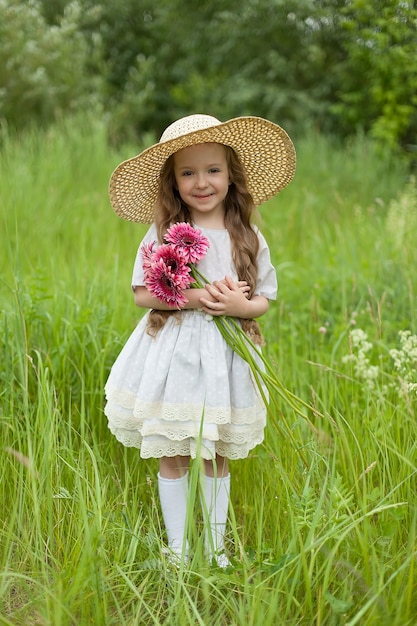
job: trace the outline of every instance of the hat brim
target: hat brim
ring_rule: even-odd
[[[219,143],[233,148],[244,166],[247,178],[248,189],[253,198],[255,205],[259,205],[275,195],[291,182],[295,172],[296,156],[293,144],[286,132],[278,125],[262,118],[247,116],[232,119],[220,124],[188,133],[167,141],[158,143],[146,149],[138,155],[123,162],[115,169],[111,177],[109,187],[110,201],[116,213],[126,220],[150,224],[153,220],[153,211],[157,196],[160,172],[165,161],[174,153],[192,145],[204,143]]]

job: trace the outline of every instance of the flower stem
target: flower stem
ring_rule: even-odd
[[[236,319],[228,316],[213,316],[213,319],[226,342],[238,355],[248,363],[255,383],[269,414],[280,428],[281,427],[271,406],[271,402],[279,412],[281,421],[285,431],[307,465],[306,460],[301,451],[301,447],[296,441],[292,430],[278,404],[276,396],[278,395],[295,413],[309,423],[310,427],[314,428],[309,419],[306,412],[311,410],[316,415],[323,417],[320,412],[286,388],[277,376],[269,360],[245,333]],[[197,288],[202,288],[209,283],[196,267],[192,265],[192,274],[196,281],[193,286]]]

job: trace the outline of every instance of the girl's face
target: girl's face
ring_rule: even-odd
[[[174,156],[174,171],[176,183],[180,196],[189,209],[193,220],[197,225],[218,228],[224,228],[224,200],[228,192],[230,182],[225,149],[223,145],[214,143],[192,145],[179,151]]]

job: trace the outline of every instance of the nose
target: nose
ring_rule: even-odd
[[[198,173],[196,179],[196,187],[201,188],[206,188],[207,186],[208,185],[206,176],[204,172],[200,173]]]

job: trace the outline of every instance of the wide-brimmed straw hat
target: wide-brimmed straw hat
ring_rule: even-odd
[[[285,131],[278,125],[262,118],[249,116],[235,118],[222,123],[213,116],[197,114],[181,118],[167,127],[158,143],[146,149],[138,155],[123,162],[116,168],[110,179],[109,192],[112,205],[117,214],[127,220],[150,224],[153,220],[153,211],[157,196],[160,172],[167,158],[179,150],[196,144],[209,143],[217,143],[229,146],[235,150],[245,169],[248,188],[256,205],[260,205],[283,189],[292,179],[294,175],[296,159],[293,143]]]

